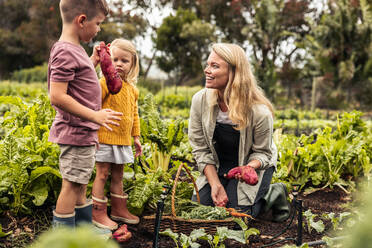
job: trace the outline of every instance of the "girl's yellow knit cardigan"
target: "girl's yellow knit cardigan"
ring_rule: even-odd
[[[140,126],[139,119],[137,102],[139,94],[138,90],[132,85],[123,81],[122,84],[122,88],[118,94],[112,95],[108,92],[108,89],[104,77],[100,79],[100,83],[102,90],[102,109],[107,108],[123,113],[119,122],[118,120],[119,126],[111,125],[109,126],[114,130],[110,131],[105,128],[106,127],[101,127],[98,132],[99,143],[114,145],[123,145],[128,146],[132,145],[131,137],[138,136],[140,135]]]

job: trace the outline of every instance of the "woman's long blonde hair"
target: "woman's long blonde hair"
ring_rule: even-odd
[[[133,55],[132,60],[132,64],[130,69],[124,80],[125,81],[134,85],[137,83],[137,80],[139,72],[139,62],[138,55],[136,49],[136,48],[132,42],[128,40],[119,38],[121,39],[116,39],[111,42],[110,50],[112,54],[112,49],[115,47],[128,52],[132,54]]]
[[[229,78],[224,93],[224,101],[228,108],[229,112],[229,117],[233,122],[237,124],[237,129],[239,130],[245,128],[249,125],[252,112],[252,106],[256,104],[265,104],[273,114],[274,110],[273,106],[270,101],[266,98],[262,89],[258,86],[255,78],[251,70],[251,66],[243,49],[238,45],[227,43],[217,43],[212,45],[212,50],[229,64]]]

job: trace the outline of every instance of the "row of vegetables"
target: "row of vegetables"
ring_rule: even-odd
[[[29,212],[33,207],[54,202],[60,185],[60,175],[58,169],[58,146],[47,141],[50,127],[55,113],[46,95],[42,94],[37,98],[29,103],[16,96],[0,96],[0,106],[4,106],[8,109],[0,119],[0,211],[11,209],[14,213],[23,212]],[[274,139],[279,149],[278,169],[274,176],[274,181],[280,181],[288,184],[299,183],[304,190],[312,191],[326,187],[339,187],[346,191],[350,191],[359,177],[369,177],[372,166],[370,159],[372,155],[372,138],[371,129],[363,119],[361,112],[354,111],[349,113],[345,112],[335,120],[336,129],[326,125],[324,128],[319,128],[307,135],[303,134],[299,137],[292,134],[284,134],[280,128],[275,129]],[[199,173],[194,167],[194,162],[191,156],[191,150],[185,132],[187,128],[187,120],[177,119],[163,119],[151,94],[147,94],[142,105],[143,111],[141,115],[141,133],[144,146],[144,156],[131,165],[125,167],[125,178],[124,183],[129,196],[129,204],[134,212],[138,214],[142,213],[145,208],[154,208],[161,192],[163,184],[171,185],[178,166],[181,162],[185,162],[195,178]],[[193,187],[189,179],[185,178],[177,190],[178,204],[185,203],[186,208],[190,207],[188,201],[191,197]],[[180,205],[177,209],[183,212]],[[166,203],[166,212],[168,208]]]
[[[273,182],[284,182],[288,187],[294,183],[300,184],[303,191],[311,192],[328,187],[339,187],[348,192],[356,188],[361,178],[369,179],[372,166],[372,135],[371,122],[366,119],[361,112],[355,111],[332,115],[331,120],[318,120],[320,113],[306,117],[306,112],[290,111],[277,113],[275,127],[274,139],[279,149],[278,166]],[[43,88],[35,87],[29,91],[19,88],[19,92],[23,92],[20,98],[12,87],[7,86],[10,96],[0,96],[0,212],[11,210],[12,214],[29,213],[37,207],[55,204],[61,181],[58,166],[59,147],[47,141],[50,127],[55,113]],[[129,195],[128,206],[132,212],[140,215],[150,214],[154,212],[164,185],[173,185],[176,172],[181,163],[190,170],[195,179],[199,173],[195,167],[186,133],[188,124],[185,118],[166,118],[155,97],[148,93],[140,101],[141,132],[144,155],[133,164],[125,166],[124,186]],[[231,213],[225,209],[204,207],[191,201],[193,186],[187,174],[182,173],[176,188],[175,201],[176,215],[185,219],[222,219],[231,217]],[[207,240],[212,244],[216,238],[200,230],[196,230],[189,235],[176,234],[169,230],[162,233],[171,237],[176,242],[194,242],[197,238]],[[243,241],[253,234],[257,234],[258,230],[244,228],[243,232],[232,234],[233,230],[222,228],[216,234],[219,238],[236,237],[236,241]],[[322,231],[322,224],[314,214],[307,212],[305,215],[308,231]],[[336,226],[350,214],[346,213],[336,216],[332,213],[326,213],[325,219],[329,219]],[[171,214],[171,197],[165,199],[164,214]],[[91,182],[88,186],[88,194],[91,188]]]

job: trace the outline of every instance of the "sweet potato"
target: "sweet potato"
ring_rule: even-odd
[[[120,243],[129,241],[132,236],[132,233],[127,229],[127,225],[125,224],[123,225],[113,233],[113,238],[115,239]]]
[[[255,170],[255,169],[250,166],[242,166],[242,170],[241,171],[242,179],[248,184],[252,185],[256,185],[258,182],[258,176]]]
[[[122,87],[122,81],[112,62],[106,46],[104,42],[100,42],[100,48],[99,53],[101,69],[104,76],[106,80],[107,87],[110,93],[113,94],[118,94]]]
[[[230,179],[239,177],[240,176],[242,180],[246,183],[250,185],[256,185],[258,181],[258,177],[256,172],[255,169],[250,166],[239,166],[230,170],[226,176],[226,178]]]

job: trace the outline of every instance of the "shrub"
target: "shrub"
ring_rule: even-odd
[[[12,73],[11,80],[20,82],[24,82],[28,83],[33,82],[46,82],[47,80],[47,65],[45,62],[44,64],[36,66],[32,68],[28,68],[15,71]]]
[[[145,88],[153,94],[155,94],[160,91],[162,86],[161,85],[161,81],[154,79],[148,79],[144,80],[144,79],[140,77],[137,84],[137,87],[144,88]]]

